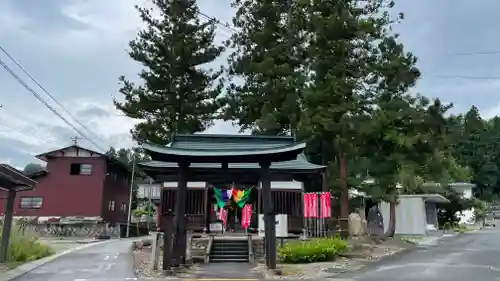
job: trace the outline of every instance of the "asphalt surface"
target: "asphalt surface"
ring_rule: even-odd
[[[321,280],[352,281],[400,281],[491,281],[500,280],[500,228],[494,228],[473,233],[463,234],[456,238],[445,239],[437,245],[422,247],[412,252],[357,272],[353,272],[340,275],[333,279],[323,279]],[[118,240],[96,245],[69,253],[13,280],[16,281],[115,281],[138,280],[134,275],[132,258],[129,252],[131,240]],[[194,280],[198,278],[203,279],[217,280],[217,278],[229,278],[225,276],[217,276],[216,271],[208,276],[201,276],[188,279]],[[257,280],[258,276],[246,276],[242,273],[238,278],[249,280]]]
[[[424,247],[386,263],[355,273],[349,273],[330,280],[347,281],[390,281],[394,280],[417,281],[489,281],[500,280],[500,228],[494,229],[487,229],[472,233],[463,234],[455,238],[446,239],[436,246]]]
[[[131,240],[123,239],[125,240],[114,240],[99,244],[96,244],[84,249],[73,251],[14,279],[16,281],[117,281],[136,280],[133,270],[133,260],[130,254],[131,244]]]

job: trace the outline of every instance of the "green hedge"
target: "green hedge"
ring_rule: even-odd
[[[316,262],[333,261],[339,254],[344,253],[349,249],[347,241],[346,241],[336,237],[334,238],[324,238],[307,241],[295,241],[286,243],[283,247],[280,248],[279,253],[282,262],[287,263],[309,263]]]
[[[9,242],[9,246],[7,254],[7,262],[16,263],[22,263],[32,261],[46,257],[55,253],[52,248],[44,244],[39,242],[36,236],[26,231],[24,233],[19,230],[19,227],[13,226]],[[0,229],[0,235],[1,233],[1,227]]]

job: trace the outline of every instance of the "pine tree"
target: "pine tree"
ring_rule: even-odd
[[[229,86],[226,101],[228,105],[224,118],[235,120],[244,129],[250,129],[255,133],[282,134],[294,134],[300,117],[301,94],[305,81],[303,68],[305,60],[304,55],[304,34],[301,30],[304,17],[303,8],[300,1],[280,0],[234,0],[232,4],[238,11],[233,19],[233,24],[238,31],[234,33],[229,41],[228,46],[236,50],[229,57],[229,73],[232,78],[242,78],[244,83],[232,80]]]
[[[349,175],[348,163],[355,158],[357,147],[363,141],[359,137],[359,129],[371,107],[371,86],[376,80],[372,78],[375,42],[381,39],[381,35],[391,22],[387,14],[381,12],[385,7],[383,1],[369,1],[365,2],[354,0],[314,0],[307,6],[308,34],[307,50],[308,66],[311,76],[309,87],[305,93],[303,116],[301,123],[301,130],[307,134],[319,137],[324,140],[324,145],[333,148],[329,150],[334,152],[325,158],[330,164],[334,163],[338,165],[340,181],[341,197],[341,217],[346,219],[349,213],[348,204],[348,197]]]
[[[499,177],[497,163],[495,156],[497,139],[491,130],[491,126],[480,117],[479,110],[473,105],[470,110],[465,114],[463,122],[463,128],[462,135],[458,143],[458,149],[461,156],[462,163],[468,166],[472,171],[473,177],[472,182],[477,185],[476,191],[476,196],[482,198],[487,198],[492,196],[493,190],[497,183]]]
[[[140,31],[136,39],[130,42],[129,56],[144,67],[139,74],[142,83],[137,84],[122,76],[119,80],[122,84],[120,92],[124,97],[124,101],[114,101],[116,107],[129,117],[141,120],[132,131],[133,138],[138,141],[149,141],[160,144],[167,144],[174,133],[193,133],[203,131],[212,125],[216,113],[219,108],[217,100],[221,91],[221,87],[218,82],[222,71],[215,71],[207,68],[207,64],[211,63],[219,57],[224,48],[214,44],[215,26],[215,20],[201,22],[198,16],[200,12],[195,0],[152,0],[155,10],[136,6],[142,20],[147,26],[144,30]],[[159,14],[159,17],[152,14]]]

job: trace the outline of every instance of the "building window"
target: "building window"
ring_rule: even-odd
[[[38,209],[42,208],[43,201],[43,197],[21,197],[20,200],[20,208],[23,209]]]
[[[108,204],[108,210],[110,211],[114,211],[115,209],[115,201],[111,200],[110,200]]]
[[[127,204],[124,202],[122,202],[121,205],[121,209],[123,212],[127,212]]]
[[[90,164],[80,164],[72,163],[70,167],[70,175],[91,175],[92,173],[92,165]]]

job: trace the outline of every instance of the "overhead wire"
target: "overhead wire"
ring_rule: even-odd
[[[56,141],[48,139],[44,137],[39,136],[39,135],[28,132],[18,127],[12,125],[6,122],[4,119],[0,118],[0,124],[7,128],[11,131],[17,132],[30,137],[49,143],[58,145],[58,143]]]
[[[45,106],[58,117],[62,120],[68,125],[84,139],[88,141],[97,148],[103,153],[104,153],[108,150],[103,148],[95,142],[80,130],[73,124],[63,116],[42,97],[32,88],[20,77],[0,58],[0,65],[14,78],[26,89],[31,93]],[[125,163],[116,157],[109,156],[119,163],[125,166],[123,167],[128,167],[128,163]],[[64,108],[58,100],[52,95],[49,94],[53,100],[54,99],[57,104]],[[43,87],[40,83],[36,82],[37,85],[41,88]],[[19,63],[15,63],[20,67],[18,68],[24,69]],[[81,124],[76,117],[73,116],[73,119],[78,121],[79,124]],[[108,148],[112,148],[112,146],[108,144]],[[37,81],[33,76],[32,80]],[[46,93],[48,93],[44,87]],[[14,61],[16,59],[11,59]]]
[[[20,77],[15,73],[0,57],[0,65],[20,84],[26,89],[46,107],[68,125],[76,132],[82,137],[84,138],[97,148],[103,151],[107,151],[104,149],[90,138],[88,137],[79,129],[66,118],[63,116],[43,98]]]
[[[51,100],[61,107],[66,114],[85,130],[90,134],[92,135],[98,140],[104,144],[106,143],[101,139],[94,133],[85,125],[81,122],[60,102],[32,75],[3,47],[0,44],[0,49],[18,68],[22,70],[24,74],[34,82]]]

